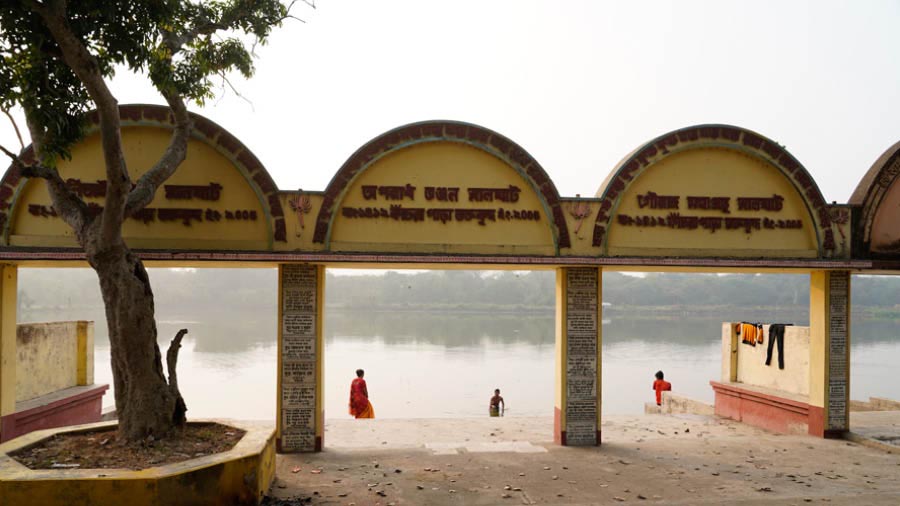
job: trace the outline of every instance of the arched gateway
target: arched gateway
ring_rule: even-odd
[[[185,162],[147,208],[124,225],[128,242],[149,264],[159,266],[279,266],[278,449],[284,452],[320,450],[324,428],[322,370],[324,269],[329,266],[556,269],[557,285],[555,440],[564,445],[594,445],[600,443],[602,271],[607,270],[675,270],[713,272],[811,272],[811,324],[809,329],[808,374],[801,381],[806,397],[802,425],[819,437],[848,430],[849,271],[872,268],[869,252],[891,252],[894,218],[879,218],[878,204],[894,202],[890,192],[859,190],[866,233],[854,236],[854,206],[827,204],[807,170],[778,144],[748,130],[725,125],[706,125],[676,130],[639,147],[614,169],[593,198],[561,198],[545,170],[520,145],[497,133],[469,123],[432,121],[403,126],[380,135],[357,150],[337,172],[324,192],[280,191],[258,159],[233,136],[205,118],[194,116],[195,126]],[[3,274],[0,290],[0,417],[15,409],[15,331],[16,267],[84,264],[70,230],[56,217],[42,180],[24,180],[11,168],[0,183],[0,258]],[[124,152],[132,173],[139,176],[163,149],[173,127],[168,109],[158,106],[121,106]],[[101,205],[105,189],[98,135],[94,131],[74,149],[72,159],[58,164],[64,180],[93,206]],[[723,350],[723,380],[748,378],[737,373],[736,351]],[[730,396],[744,387],[726,384]]]

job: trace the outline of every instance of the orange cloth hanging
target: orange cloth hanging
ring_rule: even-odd
[[[757,339],[757,328],[755,325],[748,323],[740,323],[740,332],[742,343],[751,345],[755,346]]]

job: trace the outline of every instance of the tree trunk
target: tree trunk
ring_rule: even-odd
[[[148,276],[141,261],[129,249],[121,239],[117,244],[94,250],[91,244],[86,244],[87,259],[98,274],[107,317],[119,435],[130,442],[151,436],[161,438],[171,433],[178,423],[174,420],[176,401],[181,398],[176,385],[171,389],[163,373],[160,350],[157,341],[154,300]]]

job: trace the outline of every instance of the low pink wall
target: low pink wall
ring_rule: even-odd
[[[0,443],[36,430],[88,423],[100,421],[103,396],[108,389],[108,385],[97,385],[97,386],[63,398],[33,408],[22,410],[0,418]]]

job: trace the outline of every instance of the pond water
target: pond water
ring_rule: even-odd
[[[551,416],[554,402],[554,314],[490,314],[419,312],[370,313],[326,310],[325,379],[325,401],[327,418],[347,418],[348,386],[357,368],[365,368],[370,396],[378,417],[396,418],[484,416],[494,388],[500,388],[508,406],[507,416]],[[638,414],[653,397],[651,386],[655,370],[664,370],[676,393],[711,403],[714,396],[708,381],[720,378],[720,322],[754,318],[763,321],[789,321],[806,326],[806,315],[723,314],[714,318],[687,313],[663,318],[656,315],[607,310],[603,324],[603,412],[607,414]],[[160,310],[160,346],[164,349],[179,327],[190,328],[179,361],[179,382],[192,417],[228,417],[248,419],[273,419],[275,415],[276,382],[275,309],[269,314],[231,312],[189,322]],[[855,400],[873,396],[900,398],[894,372],[900,360],[900,320],[870,320],[852,317],[851,394]],[[28,314],[28,320],[96,319],[95,382],[111,384],[108,341],[101,311],[58,311]],[[104,403],[114,404],[111,391]]]

